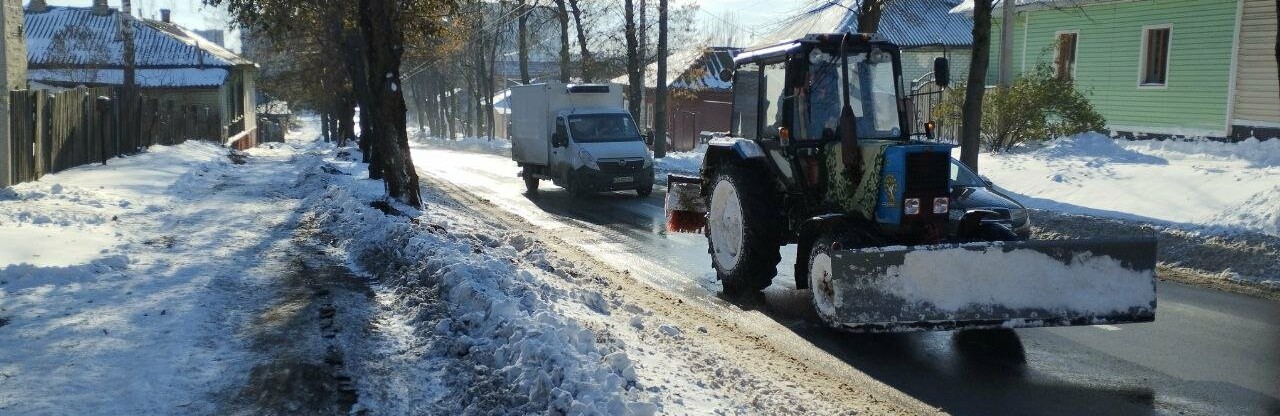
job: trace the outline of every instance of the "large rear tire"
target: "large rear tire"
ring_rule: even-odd
[[[713,179],[711,192],[708,201],[708,224],[706,230],[712,262],[725,294],[733,296],[757,292],[769,286],[776,273],[776,267],[780,260],[781,224],[775,196],[768,178],[764,173],[740,164],[731,164],[722,165]]]

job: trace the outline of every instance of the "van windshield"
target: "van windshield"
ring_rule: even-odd
[[[641,137],[631,117],[625,114],[587,114],[585,115],[572,115],[568,117],[569,130],[572,138],[575,142],[582,143],[640,141]]]

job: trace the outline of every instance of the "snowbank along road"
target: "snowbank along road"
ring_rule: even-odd
[[[859,377],[848,382],[858,384],[867,378],[894,388],[931,407],[958,414],[1136,414],[1159,413],[1215,414],[1273,414],[1280,411],[1280,356],[1273,352],[1280,349],[1280,305],[1271,300],[1162,281],[1159,286],[1160,306],[1155,324],[1019,330],[1015,333],[939,333],[860,335],[829,330],[816,323],[806,292],[794,290],[789,265],[781,264],[773,286],[756,300],[723,300],[706,252],[706,241],[697,235],[668,235],[663,231],[662,192],[646,199],[624,192],[574,199],[558,188],[548,186],[536,196],[525,195],[512,161],[500,155],[441,149],[429,140],[413,153],[425,182],[471,209],[508,227],[523,229],[555,252],[586,252],[601,268],[617,270],[634,278],[645,287],[621,293],[622,297],[669,296],[707,316],[735,321],[748,330],[764,334],[765,345],[806,359],[803,364],[824,373],[834,370]],[[1092,232],[1074,222],[1090,223],[1093,219],[1045,213],[1055,218],[1053,229],[1040,232],[1089,236]],[[1161,268],[1161,275],[1181,269]],[[1181,270],[1201,277],[1200,271]]]

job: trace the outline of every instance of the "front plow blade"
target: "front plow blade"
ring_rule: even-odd
[[[1063,326],[1147,322],[1154,321],[1156,302],[1155,279],[1156,240],[1152,238],[1022,241],[835,251],[814,257],[810,278],[817,312],[829,325],[862,331],[887,332],[973,328]]]

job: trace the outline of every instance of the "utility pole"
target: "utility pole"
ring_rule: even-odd
[[[1001,88],[1009,88],[1012,84],[1012,69],[1013,29],[1015,25],[1015,6],[1016,0],[1001,0],[1002,10],[999,67],[999,77],[998,81]]]
[[[655,128],[653,142],[654,158],[665,158],[666,149],[667,125],[667,108],[668,94],[667,83],[668,31],[668,0],[659,0],[659,27],[657,69],[657,94],[655,98]]]
[[[122,11],[119,16],[119,21],[122,27],[121,34],[123,42],[123,86],[121,96],[122,103],[117,103],[117,108],[121,113],[121,127],[120,131],[123,137],[133,140],[136,133],[135,128],[137,124],[135,119],[136,113],[134,106],[136,99],[136,49],[133,22],[131,14],[131,0],[122,0]]]

